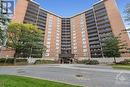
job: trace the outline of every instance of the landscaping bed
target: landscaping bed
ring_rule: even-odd
[[[9,59],[4,58],[0,58],[0,65],[14,65],[14,64],[14,58],[7,58]],[[28,64],[27,59],[16,59],[16,64],[15,65],[27,65]]]
[[[60,63],[58,61],[48,60],[38,60],[33,64],[55,64]]]
[[[15,65],[28,65],[29,63],[28,64],[28,59],[18,59],[17,57],[15,64],[14,63],[14,58],[7,58],[9,59],[4,58],[0,58],[0,66],[4,66]],[[36,60],[35,63],[31,63],[34,64],[55,64],[60,63],[58,61],[48,60]]]
[[[83,61],[79,61],[78,64],[82,64],[91,65],[98,65],[99,63],[99,61],[97,60],[81,60]]]
[[[130,59],[126,59],[123,61],[117,62],[117,63],[112,65],[113,68],[116,69],[117,69],[130,70]]]

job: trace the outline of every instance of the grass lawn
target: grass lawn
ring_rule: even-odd
[[[9,75],[0,75],[0,87],[80,87],[82,86],[77,86],[61,83],[51,81],[38,79],[26,77],[19,76]]]
[[[126,70],[130,70],[130,65],[113,65],[111,66],[115,69],[121,69]]]

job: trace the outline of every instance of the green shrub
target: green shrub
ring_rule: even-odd
[[[89,64],[90,60],[83,60],[82,63],[85,64]]]
[[[83,64],[91,65],[95,65],[99,64],[99,61],[95,60],[83,60],[83,62],[82,60]]]
[[[49,60],[43,60],[43,63],[46,64],[54,64],[59,63],[57,61]]]
[[[99,61],[95,60],[89,60],[91,61],[87,64],[94,65],[100,64],[99,63]]]
[[[125,59],[124,61],[117,62],[116,64],[126,65],[129,64],[129,60]]]
[[[13,64],[14,62],[14,58],[8,58],[6,61],[7,64]]]
[[[33,64],[54,64],[59,63],[57,61],[49,60],[35,60],[37,61]]]
[[[76,63],[80,64],[85,64],[89,62],[89,60],[81,60]]]
[[[36,60],[34,64],[43,64],[43,61],[41,60]]]
[[[5,63],[6,59],[4,58],[0,58],[0,63]]]
[[[28,63],[27,59],[16,59],[16,64],[19,65],[23,65],[28,64]]]
[[[7,58],[1,58],[0,61],[1,64],[5,63],[8,64],[14,64],[14,58],[10,58],[6,59]],[[21,63],[25,63],[23,64],[27,63],[27,59],[16,59],[16,63],[18,64]]]
[[[1,64],[5,63],[9,64],[13,64],[14,63],[14,59],[12,58],[7,58],[9,59],[3,58],[1,58],[0,61]]]
[[[16,59],[16,62],[27,62],[27,59]]]
[[[130,59],[125,59],[124,61],[130,62]]]

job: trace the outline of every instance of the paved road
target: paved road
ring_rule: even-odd
[[[107,66],[97,66],[81,65],[75,64],[69,65],[65,65],[55,64],[53,65],[45,65],[27,66],[16,66],[0,67],[0,74],[22,75],[36,77],[45,79],[58,81],[68,83],[79,85],[81,85],[85,87],[130,87],[130,71],[118,70],[113,70],[111,67]]]

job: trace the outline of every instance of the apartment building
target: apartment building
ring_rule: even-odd
[[[125,27],[123,23],[119,12],[115,0],[102,0],[96,3],[89,9],[83,12],[67,18],[62,17],[57,15],[42,8],[41,8],[39,4],[31,0],[17,0],[17,3],[15,13],[13,19],[12,17],[12,21],[17,22],[25,23],[29,23],[37,25],[39,29],[45,31],[44,44],[47,48],[44,58],[49,59],[55,60],[56,59],[62,58],[66,60],[68,58],[75,58],[79,60],[81,60],[87,58],[101,58],[105,56],[103,53],[102,49],[103,49],[104,40],[110,36],[112,34],[116,36],[118,36],[124,29],[125,31]],[[121,37],[122,40],[128,43],[128,47],[130,48],[130,41],[127,33],[124,33]],[[121,55],[126,57],[130,56],[129,54],[125,54]]]

